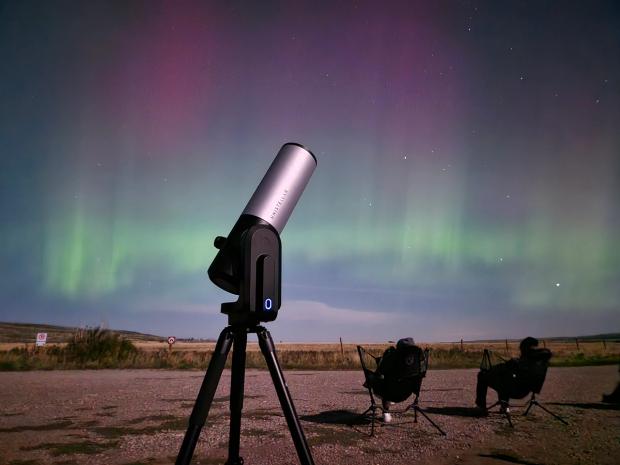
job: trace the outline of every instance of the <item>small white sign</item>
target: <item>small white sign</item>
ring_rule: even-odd
[[[171,345],[175,343],[176,339],[174,336],[170,336],[169,338],[168,336],[168,344]]]
[[[47,333],[37,333],[36,340],[36,346],[44,346],[46,343],[47,337]]]

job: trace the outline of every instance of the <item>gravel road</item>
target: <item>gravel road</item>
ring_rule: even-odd
[[[484,418],[474,417],[472,408],[477,370],[430,370],[422,386],[421,405],[448,434],[443,438],[424,420],[413,423],[413,414],[397,415],[390,425],[380,427],[373,438],[369,437],[370,427],[356,415],[368,407],[369,397],[362,387],[363,375],[357,371],[286,371],[285,375],[317,464],[498,464],[515,463],[528,465],[601,464],[620,464],[620,409],[599,403],[602,393],[612,391],[618,379],[617,366],[576,368],[550,368],[540,401],[570,422],[567,427],[537,408],[527,417],[518,416],[525,401],[516,402],[513,409],[515,427],[511,430],[503,417],[497,414]],[[203,374],[197,371],[102,370],[92,371],[0,372],[0,465],[89,464],[155,465],[174,463]],[[241,451],[247,465],[299,463],[267,371],[247,370]],[[195,464],[224,463],[227,456],[229,371],[224,371],[208,421],[195,453]],[[404,408],[407,403],[395,405],[395,410]]]

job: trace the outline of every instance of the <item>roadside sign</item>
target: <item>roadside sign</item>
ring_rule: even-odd
[[[46,343],[47,337],[47,333],[37,333],[36,340],[36,346],[44,346]]]
[[[172,351],[172,347],[176,340],[177,339],[173,336],[169,336],[167,340],[169,346],[169,350],[170,352]]]

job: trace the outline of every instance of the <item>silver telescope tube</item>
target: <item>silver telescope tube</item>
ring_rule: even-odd
[[[260,218],[272,225],[277,231],[281,233],[304,190],[317,165],[316,159],[310,151],[301,145],[293,143],[286,143],[280,150],[260,183],[242,213]]]

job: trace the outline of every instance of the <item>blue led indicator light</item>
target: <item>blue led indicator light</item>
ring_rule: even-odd
[[[269,310],[268,311],[272,309],[272,300],[270,298],[266,298],[268,299],[265,299],[264,306],[265,310]]]

